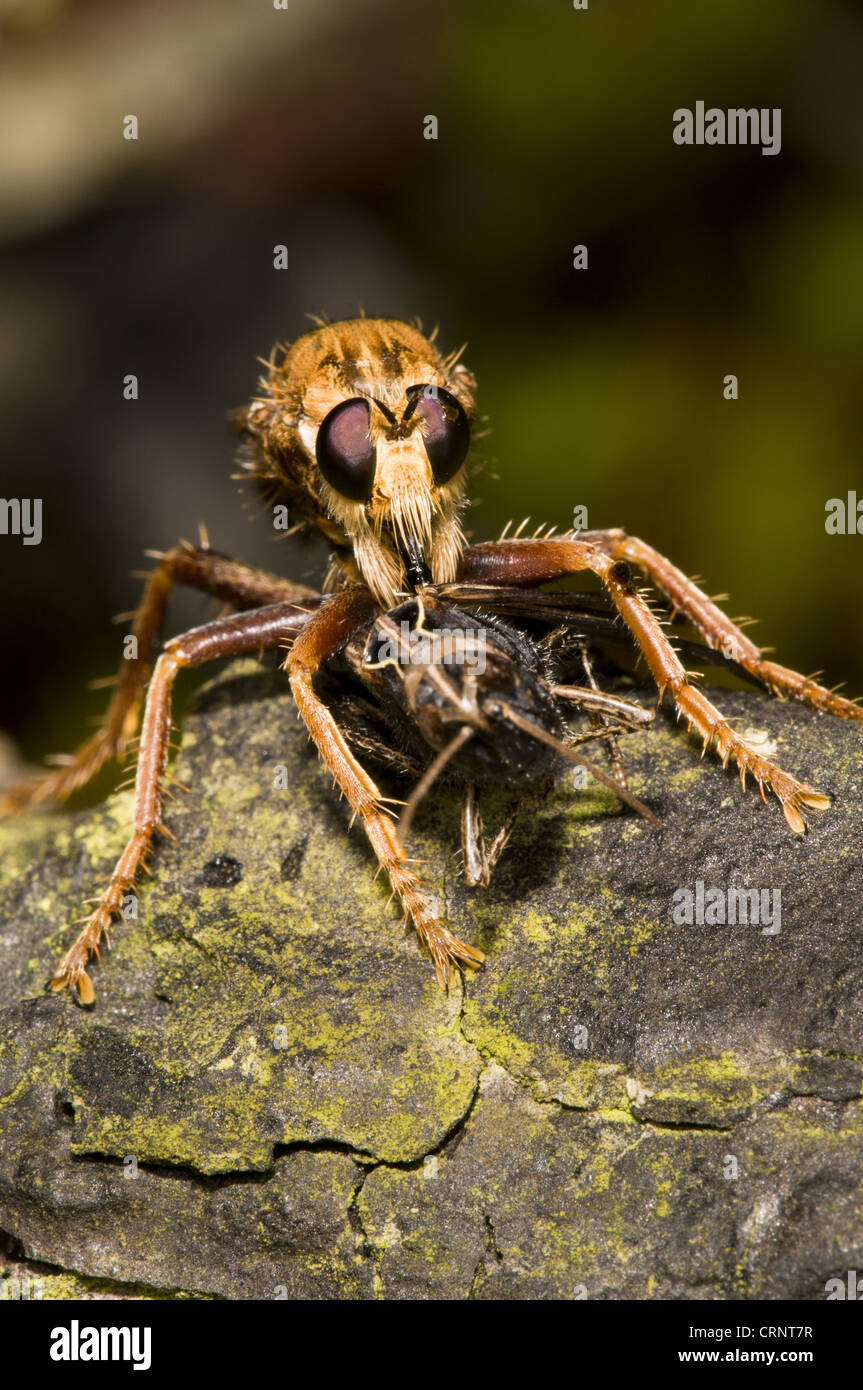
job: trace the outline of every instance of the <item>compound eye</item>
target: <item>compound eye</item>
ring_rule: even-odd
[[[420,418],[425,446],[436,484],[441,487],[458,472],[466,457],[470,442],[470,425],[466,414],[459,402],[447,391],[440,387],[420,385],[409,388],[407,394],[411,403],[405,413],[404,421],[414,415]]]
[[[329,485],[344,498],[357,502],[367,501],[371,496],[374,483],[376,451],[369,434],[370,413],[367,401],[359,398],[343,402],[330,411],[319,428],[316,441],[316,459],[322,474]]]

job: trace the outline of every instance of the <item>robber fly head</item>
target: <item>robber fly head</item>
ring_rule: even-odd
[[[294,343],[263,383],[266,394],[243,413],[242,428],[254,441],[244,465],[286,497],[298,520],[312,521],[333,545],[340,564],[351,577],[362,579],[385,607],[393,607],[397,595],[426,583],[452,582],[465,541],[458,519],[465,491],[465,466],[474,411],[474,378],[454,355],[446,358],[416,329],[396,320],[362,318],[320,326]]]

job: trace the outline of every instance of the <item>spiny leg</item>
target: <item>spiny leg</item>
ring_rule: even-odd
[[[162,780],[168,757],[171,722],[171,691],[178,671],[193,668],[222,657],[259,654],[282,644],[308,621],[308,615],[291,603],[273,605],[207,624],[170,641],[157,661],[147,694],[140,742],[133,809],[133,833],[116,864],[109,884],[51,981],[52,989],[77,988],[82,1003],[91,1004],[96,994],[86,968],[91,954],[99,955],[99,943],[107,936],[114,918],[120,915],[125,895],[131,891],[161,823]]]
[[[614,778],[622,788],[627,789],[627,779],[619,744],[618,732],[606,714],[595,709],[588,709],[588,717],[592,728],[609,730],[605,746],[607,758]],[[580,654],[583,668],[591,690],[596,696],[600,693],[594,674],[586,642],[577,643]]]
[[[298,710],[316,747],[356,815],[360,817],[377,859],[388,875],[393,890],[433,960],[438,983],[446,987],[451,967],[458,962],[476,965],[484,960],[481,952],[457,939],[443,924],[410,864],[393,822],[382,807],[380,791],[350,751],[337,723],[313,689],[313,676],[326,659],[341,648],[355,630],[376,611],[375,600],[362,585],[331,596],[308,622],[285,661]]]
[[[618,530],[583,533],[581,539],[602,549],[614,559],[622,559],[636,564],[677,610],[695,626],[710,646],[741,665],[755,679],[777,696],[790,697],[812,707],[850,720],[863,721],[863,706],[823,687],[810,678],[762,657],[762,652],[720,608],[690,579],[646,542]]]
[[[810,786],[802,784],[760,754],[735,732],[703,693],[695,688],[660,624],[633,585],[628,562],[614,559],[591,542],[569,537],[540,540],[518,540],[483,544],[470,548],[462,558],[459,578],[466,581],[535,585],[581,571],[590,571],[600,578],[643,654],[661,695],[669,688],[678,710],[702,736],[705,748],[713,742],[725,766],[732,757],[739,769],[743,786],[748,772],[759,784],[763,798],[765,785],[777,796],[790,829],[799,834],[806,830],[801,808],[826,809],[830,800]]]
[[[137,654],[121,662],[113,694],[100,728],[56,771],[45,772],[7,790],[0,800],[0,816],[21,809],[63,800],[92,779],[109,759],[123,757],[138,728],[142,698],[151,669],[153,651],[164,623],[170,595],[176,583],[195,588],[227,602],[240,611],[276,602],[317,601],[313,591],[229,559],[213,551],[182,544],[163,555],[149,577],[131,626]]]

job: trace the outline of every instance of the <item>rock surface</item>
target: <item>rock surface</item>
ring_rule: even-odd
[[[45,1297],[606,1298],[823,1298],[826,1280],[863,1267],[863,877],[860,866],[863,730],[763,697],[719,692],[722,708],[775,744],[779,763],[836,798],[799,841],[786,828],[777,804],[763,805],[667,717],[623,745],[632,788],[662,815],[662,830],[619,813],[605,790],[562,783],[544,805],[523,818],[488,890],[466,890],[459,874],[457,800],[438,789],[416,818],[417,848],[460,934],[487,952],[486,966],[443,995],[413,936],[398,923],[363,837],[299,729],[282,677],[241,663],[206,688],[184,726],[178,792],[135,920],[117,929],[90,1012],[42,991],[85,901],[101,887],[126,836],[129,792],[89,811],[26,818],[1,828],[0,1228],[5,1234],[7,1296],[31,1277]],[[673,894],[704,887],[781,891],[781,923],[682,926],[673,919]]]

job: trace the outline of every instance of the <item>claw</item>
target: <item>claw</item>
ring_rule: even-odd
[[[831,802],[830,797],[820,793],[813,789],[805,786],[797,789],[793,799],[782,802],[783,813],[789,826],[795,834],[802,835],[806,830],[806,824],[799,808],[800,804],[814,810],[821,811],[829,809]]]
[[[794,804],[790,802],[782,802],[782,808],[786,821],[792,831],[798,835],[803,835],[806,831],[806,824],[800,812]]]
[[[434,962],[436,978],[441,988],[448,989],[451,967],[462,966],[480,967],[484,961],[484,953],[462,941],[438,921],[434,938],[430,940],[427,933],[421,933],[424,937]]]
[[[66,989],[77,989],[81,1005],[88,1006],[94,1003],[96,995],[93,983],[86,971],[82,969],[76,974],[74,968],[61,969],[51,980],[50,985],[52,991],[59,993]]]
[[[95,999],[95,989],[91,980],[87,972],[83,970],[76,983],[80,1000],[84,1006],[92,1005]]]

